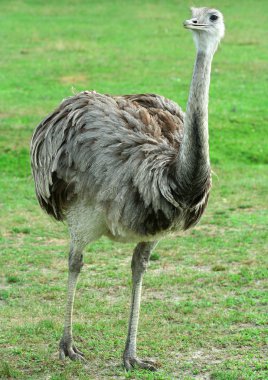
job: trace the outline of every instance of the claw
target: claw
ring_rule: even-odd
[[[129,371],[135,368],[140,368],[145,369],[151,371],[157,371],[157,370],[159,366],[155,361],[149,360],[143,360],[136,357],[135,358],[127,357],[125,358],[124,359],[124,365],[127,371]]]
[[[73,345],[73,351],[77,354],[83,357],[84,357],[84,355],[81,351],[77,349],[75,345]]]
[[[85,362],[84,354],[76,348],[74,344],[71,343],[73,342],[67,342],[63,340],[60,341],[59,358],[60,360],[64,360],[68,356],[71,360]]]

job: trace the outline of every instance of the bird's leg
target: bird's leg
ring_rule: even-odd
[[[143,360],[138,358],[136,354],[136,341],[139,317],[139,313],[141,297],[142,283],[143,275],[147,268],[151,252],[155,246],[156,246],[157,242],[143,242],[138,244],[135,248],[132,259],[131,267],[132,271],[132,294],[130,314],[127,339],[124,353],[123,357],[124,365],[127,370],[137,367],[154,371],[156,370],[156,366],[154,362],[149,360]]]
[[[83,354],[77,349],[73,343],[72,330],[72,322],[73,306],[74,300],[77,281],[80,272],[83,265],[83,259],[82,250],[75,247],[75,245],[72,245],[70,250],[69,261],[68,287],[67,290],[67,301],[65,313],[64,330],[59,346],[59,356],[61,360],[68,356],[70,359],[84,361]]]

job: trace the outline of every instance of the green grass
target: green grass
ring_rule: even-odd
[[[101,0],[81,1],[1,0],[0,91],[0,269],[0,379],[48,379],[52,380],[91,379],[118,379],[165,380],[174,379],[251,380],[268,378],[267,321],[267,256],[268,248],[267,171],[268,167],[267,118],[268,76],[267,1],[214,1],[213,5],[223,11],[226,21],[226,36],[214,59],[210,97],[210,136],[211,158],[214,170],[213,189],[206,215],[195,229],[172,240],[162,241],[157,248],[145,279],[138,343],[139,354],[156,358],[163,365],[157,375],[137,370],[127,375],[122,368],[121,357],[126,335],[130,292],[130,263],[133,246],[118,244],[102,239],[87,248],[84,268],[79,282],[74,312],[74,335],[78,346],[86,355],[88,364],[58,362],[58,343],[62,330],[67,272],[68,235],[65,226],[54,222],[41,212],[35,198],[29,163],[29,143],[34,126],[65,97],[71,95],[73,86],[77,91],[88,89],[117,94],[143,92],[156,92],[175,100],[185,109],[194,58],[194,46],[190,34],[180,26],[188,16],[188,2],[145,0]],[[194,5],[208,5],[197,0]]]

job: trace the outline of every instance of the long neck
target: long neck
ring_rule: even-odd
[[[211,66],[213,55],[211,52],[198,51],[197,53],[187,106],[184,123],[184,134],[177,162],[177,178],[179,182],[183,178],[190,186],[192,182],[200,181],[200,176],[205,175],[210,169],[208,135],[208,103],[210,79]]]

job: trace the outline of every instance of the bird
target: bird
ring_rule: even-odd
[[[70,248],[68,262],[68,274],[67,295],[63,334],[59,344],[59,359],[85,360],[84,354],[76,347],[73,337],[72,323],[73,307],[77,281],[83,265],[83,253],[85,246],[104,235],[115,242],[135,243],[131,264],[132,282],[132,292],[127,336],[123,356],[123,363],[126,370],[140,368],[155,371],[158,365],[154,360],[140,358],[137,354],[137,336],[143,276],[147,269],[151,253],[161,238],[170,237],[179,231],[185,231],[198,223],[207,205],[212,182],[209,151],[208,114],[209,91],[212,60],[225,31],[223,14],[215,8],[191,8],[191,18],[184,22],[183,27],[192,31],[196,49],[195,60],[186,111],[182,111],[179,105],[163,96],[150,93],[126,95],[116,95],[102,94],[95,91],[83,91],[63,100],[55,110],[39,123],[33,134],[31,142],[31,165],[37,199],[43,209],[58,221],[66,221],[70,236]]]

